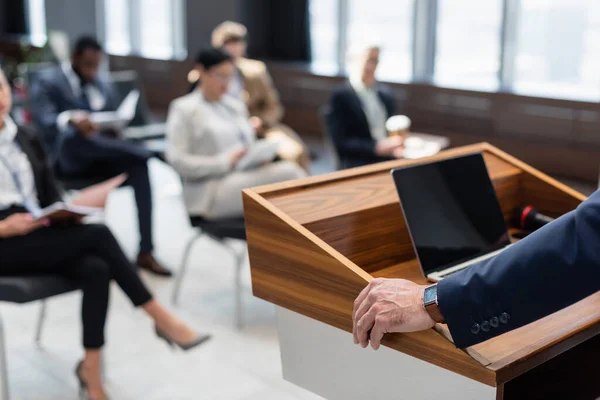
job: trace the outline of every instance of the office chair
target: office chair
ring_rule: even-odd
[[[78,288],[75,283],[65,278],[55,275],[39,275],[41,276],[13,277],[0,277],[0,301],[22,304],[28,303],[36,301],[41,301],[41,306],[36,326],[35,342],[40,348],[46,313],[46,301],[48,298],[78,290]],[[5,337],[5,333],[2,319],[0,314],[0,400],[9,400],[9,389]]]
[[[172,304],[176,306],[180,294],[182,281],[186,271],[189,257],[194,244],[203,236],[209,237],[224,247],[228,249],[235,258],[234,288],[235,302],[235,323],[237,328],[241,330],[243,325],[242,310],[242,288],[241,275],[245,257],[245,250],[239,254],[229,243],[231,239],[238,240],[246,240],[245,224],[243,218],[224,219],[216,221],[209,221],[201,217],[190,217],[191,224],[196,230],[195,234],[187,242],[182,260],[181,266],[175,280],[174,288],[172,294]]]

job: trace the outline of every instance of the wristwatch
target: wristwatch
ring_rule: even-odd
[[[432,319],[437,323],[444,323],[445,320],[440,310],[438,305],[437,290],[437,284],[433,284],[425,288],[424,293],[423,300],[424,306],[426,310],[429,314]]]

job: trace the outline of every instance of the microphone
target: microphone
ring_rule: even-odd
[[[546,225],[555,219],[538,212],[533,206],[520,207],[522,208],[517,209],[516,218],[517,226],[521,229],[529,231],[534,231]]]

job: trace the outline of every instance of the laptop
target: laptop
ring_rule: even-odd
[[[481,152],[469,155],[446,160],[391,170],[406,220],[412,243],[424,274],[430,280],[435,282],[464,269],[476,263],[490,258],[507,248],[511,244],[504,218]]]

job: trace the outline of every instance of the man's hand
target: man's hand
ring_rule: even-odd
[[[404,157],[404,153],[405,149],[404,146],[400,146],[400,147],[395,148],[392,154],[393,157],[397,159],[400,159]]]
[[[50,221],[48,219],[34,220],[30,214],[24,213],[14,213],[0,222],[0,238],[9,238],[19,236],[24,236],[43,227],[46,227],[50,225]]]
[[[353,328],[354,342],[366,348],[370,342],[373,349],[377,350],[385,333],[402,332],[411,332],[425,330],[433,327],[435,323],[424,308],[423,299],[424,290],[426,286],[418,285],[410,281],[399,279],[383,279],[379,278],[371,281],[367,287],[362,291],[354,302],[353,319]]]
[[[381,139],[377,142],[375,150],[378,155],[383,156],[393,156],[396,149],[402,147],[404,141],[403,137],[399,136],[392,136]]]
[[[73,117],[69,121],[69,123],[76,128],[77,132],[83,137],[87,138],[91,136],[98,131],[98,126],[92,122],[87,114],[82,115]]]

